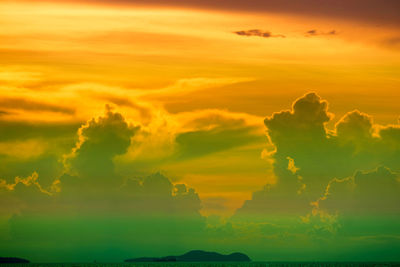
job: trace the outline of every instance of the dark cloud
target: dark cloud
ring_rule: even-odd
[[[314,29],[310,30],[305,33],[305,36],[309,37],[312,36],[329,35],[337,35],[337,31],[336,30],[332,30],[327,32],[318,31]]]
[[[254,29],[250,30],[246,30],[238,31],[233,32],[238,35],[245,36],[257,36],[265,38],[278,37],[286,38],[285,37],[285,36],[281,34],[272,34],[271,32],[267,31],[263,31],[259,29]]]
[[[34,100],[22,98],[4,97],[3,96],[0,100],[0,104],[3,108],[14,109],[19,109],[23,110],[43,112],[43,111],[50,112],[56,112],[71,115],[75,113],[75,109],[68,107],[65,106],[52,104]]]

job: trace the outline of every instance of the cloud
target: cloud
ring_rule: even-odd
[[[340,181],[334,179],[327,187],[325,195],[319,201],[319,208],[331,213],[338,212],[348,216],[365,215],[369,216],[377,214],[383,216],[399,214],[400,208],[397,204],[400,200],[400,174],[382,166],[370,171],[356,171],[354,175]],[[342,183],[339,186],[338,182]]]
[[[164,251],[172,246],[176,252],[187,248],[189,243],[194,244],[201,241],[206,220],[200,215],[201,202],[195,190],[182,183],[173,184],[166,176],[158,173],[143,177],[126,177],[116,171],[113,159],[117,156],[126,153],[132,138],[139,129],[127,123],[123,116],[107,107],[105,114],[82,125],[78,132],[78,141],[70,154],[66,155],[65,162],[68,172],[58,177],[54,177],[52,182],[46,189],[39,181],[39,176],[36,172],[26,178],[17,178],[12,182],[0,181],[0,197],[4,203],[11,203],[6,209],[0,208],[1,221],[6,217],[6,229],[0,228],[2,238],[7,231],[9,240],[5,243],[1,241],[0,246],[3,253],[18,253],[23,256],[37,261],[46,260],[50,261],[65,260],[90,260],[95,259],[107,261],[117,261],[132,256],[131,248],[136,247],[135,255],[140,256],[144,253],[149,254],[156,248]],[[118,253],[105,253],[111,247]],[[66,249],[72,253],[65,256]],[[79,253],[85,250],[85,255]],[[52,225],[44,228],[43,225]]]
[[[235,31],[234,33],[241,36],[257,36],[265,38],[278,37],[286,38],[285,37],[285,36],[281,34],[272,34],[271,32],[267,31],[263,31],[259,29],[251,29],[253,30],[249,30]]]
[[[207,89],[221,87],[226,85],[237,84],[235,83],[245,82],[253,80],[252,78],[244,77],[229,77],[219,78],[201,77],[192,78],[180,79],[170,85],[160,89],[152,90],[145,94],[146,97],[152,98],[158,98],[167,96],[167,97],[183,95],[188,94],[193,92]]]
[[[116,105],[129,107],[139,111],[140,114],[143,119],[147,119],[147,120],[151,118],[151,112],[149,108],[145,107],[142,105],[134,102],[129,99],[129,97],[120,96],[111,94],[99,94],[97,95],[95,94],[96,97],[110,102]]]
[[[371,171],[356,171],[354,175],[341,179],[333,178],[328,184],[323,195],[311,204],[313,208],[311,212],[302,218],[305,223],[311,225],[315,228],[324,229],[331,233],[341,236],[350,237],[353,239],[361,239],[375,234],[397,236],[400,232],[399,228],[393,225],[393,218],[398,218],[400,210],[397,204],[400,200],[400,174],[392,171],[385,167],[381,166]],[[384,244],[390,241],[380,240]]]
[[[202,118],[208,124],[206,124],[208,128],[204,129],[199,128],[195,130],[179,133],[176,137],[177,150],[176,155],[179,159],[189,159],[195,157],[199,157],[218,152],[256,143],[260,143],[265,139],[263,135],[258,133],[258,127],[247,125],[241,120],[237,120],[233,118],[223,117],[218,118],[218,114],[216,117],[206,117]],[[191,123],[201,123],[201,119],[199,120],[195,120]]]
[[[309,93],[295,101],[292,107],[292,111],[282,111],[274,114],[270,117],[267,117],[264,122],[267,127],[271,140],[276,146],[278,150],[282,150],[289,152],[288,150],[292,150],[292,146],[297,146],[300,140],[317,142],[323,140],[326,136],[325,123],[329,121],[332,116],[327,110],[328,105],[326,101],[322,101],[318,95],[314,93]]]
[[[101,100],[105,101],[105,104],[114,104],[120,107],[127,107],[132,109],[138,111],[139,114],[142,120],[150,120],[152,115],[151,106],[138,99],[138,96],[142,95],[147,90],[134,89],[128,90],[124,88],[116,86],[111,86],[95,83],[80,83],[64,86],[62,90],[67,92],[76,93],[80,96],[82,96],[95,99],[96,101]]]
[[[335,126],[336,130],[336,134],[339,142],[350,144],[357,147],[359,149],[361,149],[365,142],[368,142],[373,139],[374,130],[373,126],[373,122],[372,118],[368,115],[357,110],[355,110],[346,114]]]
[[[5,155],[9,157],[15,157],[20,159],[24,159],[35,158],[43,154],[48,147],[47,143],[42,140],[31,139],[31,140],[18,141],[10,142],[0,142],[0,155]]]
[[[223,162],[225,159],[219,159],[215,154],[238,150],[244,151],[247,147],[263,146],[266,138],[262,126],[262,119],[258,117],[242,113],[236,113],[223,110],[213,110],[198,110],[191,112],[183,112],[175,114],[170,114],[166,112],[159,112],[152,117],[152,121],[149,126],[143,127],[137,132],[133,138],[133,142],[127,154],[120,158],[119,167],[125,170],[123,172],[130,172],[137,171],[142,174],[147,174],[151,172],[162,170],[169,171],[172,169],[184,175],[186,167],[196,172],[200,169],[198,168],[180,166],[183,164],[192,164],[197,165],[194,161],[201,161],[208,157],[215,157],[211,161]],[[253,157],[259,158],[258,148],[252,148],[254,153]]]
[[[316,36],[325,35],[336,35],[338,34],[336,30],[332,30],[327,32],[322,32],[315,29],[314,29],[307,31],[305,34],[306,37]]]
[[[0,142],[9,141],[24,141],[27,139],[48,139],[46,140],[62,138],[67,139],[74,139],[74,135],[81,125],[81,122],[50,122],[42,122],[20,121],[0,120],[0,128],[8,130],[6,131],[0,131]]]
[[[374,124],[372,117],[357,110],[349,112],[339,119],[334,130],[329,130],[326,125],[333,116],[328,110],[328,103],[315,93],[308,93],[294,101],[292,109],[275,113],[265,119],[265,123],[271,143],[275,145],[275,150],[266,155],[273,160],[276,183],[269,183],[261,190],[254,192],[251,199],[246,201],[232,218],[232,222],[239,225],[253,222],[264,223],[276,223],[286,228],[289,234],[301,236],[310,242],[325,242],[330,239],[345,240],[353,247],[366,245],[356,241],[359,237],[373,235],[377,233],[396,236],[400,234],[400,229],[394,225],[400,211],[398,207],[400,188],[399,174],[400,138],[400,127],[396,125],[382,126]],[[394,239],[389,239],[380,244],[384,246],[400,246]],[[281,230],[274,230],[273,234],[279,234]],[[371,171],[360,171],[372,168],[376,168]],[[294,222],[294,217],[300,221]],[[394,257],[390,254],[386,257]]]
[[[114,113],[109,106],[106,106],[106,111],[104,116],[89,121],[78,130],[79,140],[70,154],[65,156],[65,167],[73,174],[77,174],[89,178],[95,177],[96,179],[117,183],[119,181],[113,181],[114,171],[113,158],[118,155],[121,155],[127,152],[128,148],[131,144],[131,139],[139,128],[128,125],[123,116],[119,113]]]
[[[104,185],[107,190],[91,191],[91,186],[99,190],[96,179],[88,184],[77,178],[75,185],[64,190],[64,183],[60,184],[62,190],[47,198],[38,198],[29,191],[22,195],[17,191],[19,199],[24,204],[19,206],[20,211],[9,219],[10,237],[6,245],[0,243],[3,253],[11,253],[17,251],[21,255],[35,261],[78,261],[95,259],[99,261],[120,261],[128,257],[154,253],[159,250],[164,251],[172,248],[175,252],[186,249],[188,244],[195,245],[203,240],[205,222],[199,213],[200,205],[200,199],[195,191],[182,184],[172,184],[163,174],[157,173],[138,180],[129,178],[123,186],[116,186]],[[70,252],[66,257],[65,250]],[[47,224],[52,227],[42,227]],[[109,253],[110,247],[114,251]]]
[[[7,190],[11,191],[15,190],[16,186],[19,184],[21,184],[27,186],[32,186],[30,185],[36,186],[39,190],[41,192],[46,194],[51,195],[52,193],[42,188],[42,187],[38,181],[38,175],[35,171],[32,175],[25,178],[15,177],[14,183],[7,183],[7,181],[3,179],[0,179],[0,188],[4,188]]]
[[[22,110],[42,112],[54,112],[67,114],[72,116],[75,112],[76,109],[64,106],[52,104],[40,101],[35,100],[16,97],[2,97],[0,100],[0,105],[4,108],[15,110]]]
[[[186,186],[186,184],[178,183],[174,184],[165,176],[159,172],[157,172],[143,178],[126,180],[119,190],[119,197],[113,201],[116,209],[119,207],[123,210],[128,210],[143,215],[157,215],[190,216],[194,216],[201,220],[199,211],[201,207],[201,202],[199,197],[195,190]]]
[[[377,130],[378,126],[374,125],[371,117],[359,111],[353,111],[346,114],[338,121],[333,131],[326,128],[326,124],[333,116],[328,110],[328,103],[314,93],[309,93],[293,102],[292,110],[278,112],[265,119],[265,123],[271,142],[276,146],[276,151],[273,155],[276,171],[282,170],[280,183],[290,180],[291,175],[286,179],[287,173],[285,169],[288,164],[287,156],[291,158],[299,169],[296,173],[304,179],[308,193],[316,197],[334,176],[340,179],[350,176],[356,169],[366,169],[383,164],[391,168],[396,168],[393,161],[397,161],[392,147],[387,144],[387,137],[379,136],[381,131],[385,135],[385,129],[392,131],[394,136],[397,131],[397,126]],[[395,137],[391,142],[395,143],[400,140]]]
[[[398,125],[376,126],[370,116],[357,110],[348,113],[338,120],[334,129],[329,129],[327,123],[333,118],[328,103],[315,93],[308,93],[294,101],[291,109],[274,113],[265,119],[265,129],[259,117],[219,110],[206,110],[176,114],[160,111],[147,126],[131,122],[120,113],[107,107],[105,113],[84,123],[75,134],[77,125],[50,125],[0,121],[9,131],[0,135],[2,140],[18,142],[27,138],[60,139],[67,149],[62,172],[51,171],[52,181],[41,180],[43,168],[15,180],[5,179],[0,182],[0,198],[4,204],[0,209],[0,248],[3,253],[16,254],[38,261],[45,252],[48,261],[74,260],[85,261],[99,260],[116,261],[127,257],[149,255],[155,251],[178,252],[195,246],[216,249],[249,250],[251,256],[262,259],[285,260],[289,254],[292,260],[333,260],[365,259],[374,260],[397,259],[400,231],[398,227],[399,201],[400,129]],[[274,178],[277,182],[269,182],[261,189],[255,191],[234,216],[208,228],[200,210],[205,205],[218,212],[230,203],[220,196],[233,195],[232,188],[239,179],[242,192],[250,187],[254,169],[263,170],[270,161],[273,165],[273,172],[258,180]],[[0,166],[1,173],[5,165],[27,172],[27,166],[51,166],[49,159],[42,158],[27,163],[18,161],[11,166],[8,160]],[[205,203],[200,202],[198,185],[220,191],[205,196]],[[174,175],[165,175],[168,171],[151,173],[146,164],[158,169],[169,168]],[[193,177],[191,181],[179,178],[176,170]],[[260,154],[263,147],[270,148],[261,160]],[[195,174],[203,173],[210,181],[199,181],[201,176]],[[134,158],[128,153],[141,150]],[[165,147],[173,149],[163,155]],[[379,249],[386,250],[385,254],[377,253]],[[269,139],[263,135],[266,128]],[[55,162],[62,159],[52,156]],[[195,183],[197,191],[191,188]]]
[[[42,79],[42,74],[41,72],[33,71],[22,71],[17,68],[22,68],[20,67],[11,67],[13,68],[8,67],[6,68],[2,67],[1,69],[0,67],[0,80],[2,83],[11,84],[21,85],[32,84],[40,82]]]
[[[30,176],[33,172],[37,172],[40,176],[41,184],[44,188],[48,188],[56,177],[57,177],[63,172],[62,155],[69,152],[76,142],[76,133],[80,126],[80,123],[74,122],[62,123],[58,123],[26,121],[16,121],[6,118],[0,121],[0,158],[2,162],[0,165],[1,178],[11,181],[17,176],[22,177]]]

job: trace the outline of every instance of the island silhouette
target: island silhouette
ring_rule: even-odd
[[[14,257],[0,257],[0,263],[30,263],[30,261],[25,259]]]
[[[138,258],[126,259],[125,262],[218,262],[224,261],[227,262],[248,262],[252,260],[246,255],[238,252],[227,255],[225,255],[215,252],[209,252],[201,250],[193,250],[178,256],[153,257],[142,257]]]

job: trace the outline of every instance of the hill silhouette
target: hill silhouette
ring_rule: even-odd
[[[208,252],[200,250],[192,250],[182,255],[176,256],[154,257],[142,257],[138,258],[126,259],[125,262],[214,262],[218,261],[233,262],[248,262],[252,260],[245,254],[236,252],[228,255],[224,255],[219,253],[213,252]]]
[[[0,257],[0,263],[30,263],[30,261],[25,259],[13,257]]]

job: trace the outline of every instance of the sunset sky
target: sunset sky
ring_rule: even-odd
[[[4,256],[24,257],[38,262],[71,261],[119,261],[131,257],[179,254],[192,249],[214,250],[226,253],[241,251],[258,260],[400,260],[400,103],[400,2],[395,0],[327,0],[201,1],[125,0],[63,1],[0,1],[0,249]]]

